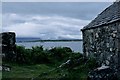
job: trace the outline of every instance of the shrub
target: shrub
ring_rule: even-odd
[[[33,64],[46,63],[50,63],[57,64],[65,61],[69,59],[70,57],[76,59],[80,58],[82,55],[83,54],[73,52],[69,47],[55,47],[49,50],[45,49],[47,50],[44,50],[43,46],[38,46],[30,48],[32,49],[27,49],[23,46],[16,46],[16,51],[14,55],[10,55],[11,59],[8,59],[11,61],[23,64],[25,63],[26,64]],[[13,59],[15,60],[12,60]]]
[[[34,53],[38,53],[43,51],[43,46],[34,46],[36,47],[32,47],[32,52]]]
[[[49,50],[49,51],[52,55],[53,57],[59,60],[63,59],[67,57],[69,57],[69,55],[67,55],[73,51],[69,48],[67,47],[55,47]]]
[[[26,50],[24,46],[16,46],[16,54],[15,52],[16,55],[12,57],[15,57],[15,61],[18,63],[25,63],[26,62],[25,58]]]

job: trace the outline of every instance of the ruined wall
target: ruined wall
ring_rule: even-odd
[[[2,51],[3,60],[5,56],[6,58],[11,60],[12,59],[12,55],[15,53],[16,47],[15,43],[16,41],[15,37],[15,33],[11,32],[3,32],[5,33],[1,33],[0,36],[0,42],[2,42],[2,44],[0,46],[2,50]]]
[[[86,30],[83,31],[83,51],[85,56],[91,57],[95,57],[99,63],[100,64],[111,65],[109,66],[115,65],[119,65],[118,61],[120,61],[120,45],[119,47],[120,43],[120,24],[119,22],[115,22],[117,23],[114,23],[107,25],[102,26],[97,28]]]

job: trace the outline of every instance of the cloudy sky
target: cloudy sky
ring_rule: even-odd
[[[4,32],[9,31],[16,32],[17,37],[37,37],[43,39],[53,39],[70,38],[78,39],[82,38],[82,36],[80,30],[82,28],[86,25],[92,20],[102,11],[111,4],[113,4],[110,2],[3,2],[2,5],[2,14],[3,12],[2,19],[2,31]]]

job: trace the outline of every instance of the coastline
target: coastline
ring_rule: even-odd
[[[26,42],[64,42],[62,41],[66,42],[70,41],[68,42],[73,41],[84,41],[81,39],[71,39],[69,40],[38,40],[26,41],[17,41],[17,43]]]

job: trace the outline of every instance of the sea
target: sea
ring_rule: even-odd
[[[81,41],[61,41],[53,42],[49,41],[47,42],[17,42],[16,44],[19,46],[24,46],[26,48],[31,48],[35,46],[43,46],[44,49],[50,49],[56,47],[68,47],[72,49],[72,51],[77,52],[83,53],[83,46],[82,48],[83,42]]]

